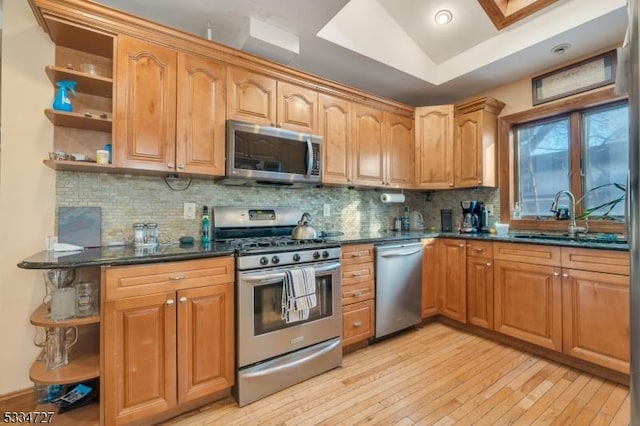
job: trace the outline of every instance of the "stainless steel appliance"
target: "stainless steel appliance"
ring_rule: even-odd
[[[233,393],[241,407],[284,388],[339,366],[342,360],[341,263],[341,248],[335,243],[329,243],[320,239],[293,240],[291,234],[302,214],[300,210],[293,208],[255,208],[213,207],[213,218],[215,241],[232,244],[237,250],[236,271],[237,278],[236,293],[236,382]],[[307,319],[288,323],[283,318],[283,289],[286,272],[301,268],[312,271],[315,281],[316,306],[310,309]]]
[[[291,186],[297,184],[319,184],[321,180],[321,151],[322,137],[317,135],[299,133],[280,128],[263,126],[232,120],[227,120],[227,155],[225,183],[232,184],[245,184],[249,183],[258,184],[278,184]]]
[[[422,266],[423,247],[421,243],[416,241],[406,241],[375,246],[376,258],[376,318],[375,337],[379,338],[393,333],[417,324],[421,322]]]

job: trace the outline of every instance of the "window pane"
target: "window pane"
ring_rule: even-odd
[[[554,214],[549,210],[556,192],[569,189],[569,169],[570,165],[569,144],[569,119],[565,117],[557,120],[519,126],[516,133],[517,143],[518,181],[518,190],[520,206],[522,216],[550,216]]]
[[[618,105],[611,107],[590,111],[583,115],[584,143],[585,148],[583,164],[585,173],[583,182],[585,194],[584,203],[584,209],[594,208],[610,202],[623,196],[624,192],[613,184],[617,183],[626,186],[628,166],[628,105]],[[624,202],[619,202],[608,215],[624,216]],[[592,215],[601,216],[609,210],[609,205],[595,211]],[[605,185],[605,186],[591,192],[587,191]]]

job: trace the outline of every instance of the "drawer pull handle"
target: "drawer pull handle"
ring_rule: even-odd
[[[166,301],[166,305],[168,306],[172,306],[174,304],[174,300],[173,299],[169,299]]]
[[[185,303],[187,301],[187,297],[186,296],[182,296],[181,298],[180,296],[179,302],[181,303]]]
[[[555,272],[554,271],[553,276],[560,276],[560,273],[559,272]]]
[[[476,247],[473,249],[477,252],[483,252],[485,249],[481,247]]]
[[[356,297],[358,297],[362,295],[364,293],[361,291],[355,291],[354,293],[353,291],[353,296]]]
[[[356,252],[358,253],[354,253],[350,256],[353,257],[362,257],[364,254],[361,252]]]
[[[353,323],[353,326],[356,327],[361,327],[362,325],[362,321],[357,321]]]
[[[176,276],[169,276],[168,280],[176,281],[185,279],[185,276],[183,275],[178,275]]]
[[[459,248],[460,246],[461,248],[466,246],[464,245],[466,244],[459,244]]]
[[[363,273],[359,271],[355,271],[357,272],[353,272],[352,276],[354,277],[358,277],[362,275],[363,275]]]

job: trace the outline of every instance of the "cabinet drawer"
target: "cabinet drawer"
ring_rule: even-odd
[[[484,258],[491,259],[493,258],[493,242],[487,241],[483,241],[467,240],[467,256],[471,256]]]
[[[110,267],[103,268],[103,281],[105,285],[105,300],[111,300],[129,297],[177,290],[196,287],[234,282],[234,257],[229,257],[214,258],[164,263]]]
[[[373,280],[375,275],[374,265],[371,261],[367,263],[361,263],[357,264],[343,265],[342,270],[342,282],[343,286],[346,285]]]
[[[560,266],[561,262],[560,247],[529,244],[505,243],[499,243],[495,242],[493,246],[493,255],[495,260],[507,260],[517,262],[550,266]]]
[[[562,262],[562,267],[566,268],[624,275],[629,275],[629,252],[623,251],[601,250],[594,249],[566,248],[561,248]]]
[[[374,302],[372,300],[349,305],[343,308],[343,346],[347,346],[354,343],[364,340],[374,336]]]
[[[342,286],[342,306],[366,300],[370,300],[374,298],[375,294],[375,285],[374,280],[369,280],[363,282],[352,284]]]
[[[342,265],[348,265],[360,263],[373,262],[375,257],[373,244],[361,244],[359,245],[348,245],[342,247]]]

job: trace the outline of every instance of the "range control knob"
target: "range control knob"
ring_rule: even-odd
[[[320,256],[320,252],[316,251],[315,251],[312,256],[314,260],[315,259],[319,259],[321,255]]]
[[[269,261],[269,260],[266,256],[262,256],[264,257],[261,257],[259,262],[260,262],[261,265],[268,265]]]
[[[328,258],[329,256],[329,252],[326,250],[325,249],[322,253],[322,257],[324,258]]]
[[[278,256],[273,256],[271,260],[271,261],[273,264],[277,264],[281,261],[280,260]]]
[[[296,261],[300,261],[301,257],[298,253],[295,253],[293,256],[293,260]]]

